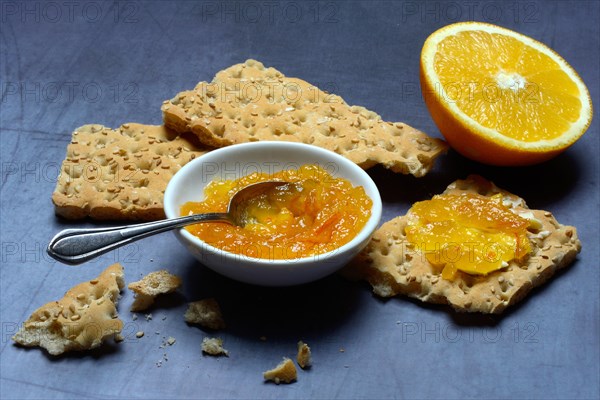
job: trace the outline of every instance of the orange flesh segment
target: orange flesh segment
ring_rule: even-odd
[[[324,169],[316,165],[303,165],[299,169],[281,171],[273,174],[255,173],[236,180],[214,181],[205,188],[205,199],[201,202],[190,202],[181,207],[181,214],[212,212],[225,212],[232,196],[241,188],[253,183],[271,180],[280,180],[292,183],[277,187],[249,201],[246,206],[245,228],[237,227],[222,223],[204,223],[188,226],[187,230],[207,243],[217,248],[249,257],[273,259],[292,259],[312,256],[331,251],[347,243],[359,233],[371,216],[372,201],[361,187],[353,187],[348,180],[333,177]]]
[[[557,138],[569,129],[572,123],[578,120],[582,109],[579,89],[573,80],[550,57],[512,37],[500,34],[481,31],[461,31],[440,41],[434,60],[433,67],[439,78],[445,98],[454,102],[463,112],[483,126],[497,131],[503,135],[520,141],[533,142]]]
[[[409,221],[406,230],[407,239],[421,251],[432,265],[442,268],[442,275],[444,279],[452,280],[458,271],[476,275],[485,275],[501,268],[512,260],[522,261],[532,249],[527,235],[528,220],[515,214],[502,204],[501,195],[489,197],[469,193],[461,195],[440,195],[426,201],[415,203],[409,212]]]

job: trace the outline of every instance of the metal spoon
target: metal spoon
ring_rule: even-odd
[[[117,227],[82,229],[67,229],[60,232],[51,240],[47,248],[48,254],[53,258],[64,263],[74,265],[80,264],[121,246],[158,233],[201,222],[225,222],[237,226],[244,226],[243,214],[245,210],[245,203],[250,199],[260,195],[275,187],[283,185],[288,183],[281,181],[268,181],[249,185],[238,191],[231,199],[226,213],[215,213],[195,214],[177,218]]]

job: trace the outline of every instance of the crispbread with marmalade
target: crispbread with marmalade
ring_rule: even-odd
[[[74,130],[52,198],[56,214],[69,219],[80,219],[88,216],[95,219],[106,220],[154,220],[164,218],[163,201],[163,194],[170,179],[184,164],[208,151],[192,134],[181,135],[163,126],[157,126],[128,123],[114,130],[100,125],[86,125]]]
[[[379,164],[394,171],[419,177],[424,175],[432,168],[435,158],[448,149],[444,141],[432,138],[420,131],[400,122],[384,122],[378,114],[363,107],[349,105],[339,96],[327,93],[303,80],[287,77],[274,68],[265,68],[262,63],[248,59],[245,63],[234,65],[217,73],[212,82],[201,82],[192,90],[181,92],[172,99],[164,102],[162,107],[164,122],[167,126],[179,132],[191,131],[197,135],[203,144],[218,147],[252,141],[277,140],[307,143],[337,152],[366,169]]]
[[[532,288],[542,284],[552,277],[556,271],[570,264],[582,248],[575,227],[559,224],[550,212],[539,210],[530,210],[521,198],[498,188],[492,183],[478,176],[471,176],[465,180],[459,180],[449,185],[443,194],[458,194],[468,192],[489,196],[499,193],[503,196],[503,203],[516,213],[534,218],[541,224],[540,228],[527,233],[532,246],[532,251],[528,258],[519,265],[514,260],[506,267],[486,275],[470,275],[460,271],[453,281],[442,279],[440,270],[432,266],[418,249],[406,240],[405,230],[408,219],[406,215],[394,218],[381,226],[374,234],[369,244],[344,271],[347,276],[367,280],[377,295],[387,297],[403,294],[426,302],[448,304],[458,311],[489,313],[500,313],[507,307],[523,299]]]

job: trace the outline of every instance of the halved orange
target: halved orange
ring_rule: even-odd
[[[425,101],[434,121],[451,146],[464,156],[486,164],[499,165],[530,165],[550,159],[566,149],[584,134],[592,119],[592,106],[588,90],[574,69],[552,49],[534,39],[502,27],[480,22],[461,22],[444,27],[431,34],[425,42],[421,54],[421,87]]]

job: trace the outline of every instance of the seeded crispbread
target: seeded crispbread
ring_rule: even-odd
[[[46,349],[50,355],[58,355],[68,351],[93,349],[101,345],[105,339],[118,333],[122,330],[123,322],[117,318],[116,304],[121,290],[124,286],[122,266],[117,263],[110,266],[96,278],[78,285],[67,291],[63,298],[57,301],[48,303],[35,311],[12,338],[16,342],[21,345],[30,347],[39,346]]]
[[[403,123],[384,122],[378,114],[360,106],[349,106],[341,97],[328,93],[301,79],[287,77],[274,68],[265,68],[261,62],[248,60],[217,73],[212,82],[200,82],[193,90],[181,92],[171,100],[165,101],[162,107],[164,122],[167,126],[179,132],[191,131],[197,135],[202,143],[217,147],[246,142],[264,140],[278,140],[308,143],[337,152],[366,169],[378,164],[397,172],[422,177],[432,168],[435,158],[447,149],[446,142],[431,137]]]
[[[55,190],[52,197],[56,214],[69,219],[80,219],[87,216],[101,220],[154,220],[164,218],[163,201],[163,194],[170,179],[184,164],[208,151],[192,134],[181,135],[163,126],[157,126],[128,123],[116,129],[112,129],[99,125],[86,125],[76,129],[73,133]]]
[[[177,276],[170,273],[166,270],[157,271],[151,272],[145,276],[139,281],[133,282],[128,285],[128,288],[134,292],[134,301],[131,306],[130,311],[137,312],[145,310],[153,304],[156,297],[161,294],[167,294],[176,290],[181,284],[181,279]]]
[[[541,228],[527,233],[532,245],[532,251],[528,259],[520,265],[513,261],[507,267],[484,276],[469,275],[460,271],[452,282],[441,278],[441,270],[432,266],[418,249],[408,242],[404,232],[407,225],[407,216],[396,217],[384,224],[376,231],[367,247],[345,268],[344,273],[351,278],[365,279],[372,285],[374,293],[383,297],[388,297],[403,294],[426,302],[448,304],[458,311],[489,313],[500,313],[507,307],[523,299],[532,288],[542,284],[552,277],[556,271],[569,265],[582,248],[575,227],[559,224],[550,212],[539,210],[530,210],[523,199],[498,188],[492,183],[478,176],[471,176],[464,180],[459,180],[449,185],[444,194],[477,193],[486,196],[502,193],[504,204],[520,215],[539,221]]]

